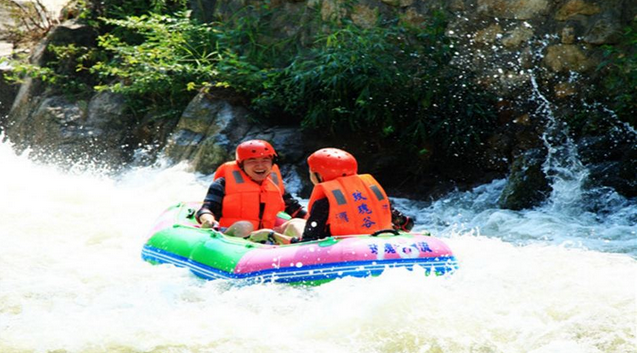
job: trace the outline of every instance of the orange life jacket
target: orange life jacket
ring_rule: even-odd
[[[273,163],[271,172],[269,178],[278,186],[281,191],[282,196],[285,192],[283,181],[279,167]],[[229,161],[219,166],[215,172],[213,180],[217,180],[220,176],[225,178],[227,168],[232,168],[237,165],[236,161]]]
[[[244,220],[250,221],[253,225],[254,229],[269,228],[273,228],[275,224],[277,213],[285,210],[285,205],[282,197],[283,193],[277,184],[270,178],[265,179],[261,184],[256,183],[246,174],[239,167],[236,162],[229,162],[222,165],[215,174],[215,179],[222,176],[225,178],[225,195],[222,202],[222,216],[218,223],[223,227],[228,227],[237,221]],[[260,218],[260,210],[261,204],[264,204],[263,212]]]
[[[330,226],[331,235],[343,235],[370,234],[380,229],[392,229],[390,203],[384,190],[376,180],[369,174],[342,177],[315,185],[307,208],[311,211],[314,201],[323,198],[327,198],[329,202],[329,214],[327,222]]]

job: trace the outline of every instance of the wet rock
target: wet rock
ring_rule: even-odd
[[[74,44],[80,46],[89,46],[87,47],[95,46],[96,42],[97,34],[93,28],[85,24],[83,24],[78,20],[73,19],[67,21],[60,25],[54,28],[47,38],[49,44],[59,45]]]
[[[566,72],[570,71],[585,72],[594,68],[594,64],[593,60],[589,59],[583,51],[577,45],[571,45],[559,44],[548,47],[544,59],[544,63],[555,72]]]
[[[499,207],[507,209],[516,210],[531,208],[537,206],[544,201],[546,197],[550,192],[550,188],[549,183],[542,169],[542,165],[545,159],[545,153],[537,148],[526,152],[516,158],[511,167],[511,171],[506,184],[498,201]]]
[[[33,49],[29,58],[29,62],[34,65],[45,66],[48,61],[55,59],[53,54],[46,50],[50,44],[61,45],[73,44],[77,45],[94,46],[96,35],[92,29],[87,26],[79,24],[77,21],[72,20],[64,23],[54,28],[45,39],[38,43]],[[59,96],[61,93],[54,92],[43,85],[41,81],[26,77],[20,87],[12,104],[8,119],[11,121],[11,126],[15,125],[18,132],[23,124],[29,124],[32,113],[42,109],[44,100],[48,97]],[[27,138],[12,133],[12,128],[7,128],[8,136],[15,142]],[[69,72],[75,72],[75,68],[71,67]],[[52,101],[60,101],[56,99]]]
[[[135,124],[133,119],[123,114],[126,104],[121,96],[110,93],[100,93],[89,101],[81,100],[70,100],[64,96],[49,96],[41,100],[34,112],[22,120],[13,124],[8,130],[8,136],[21,149],[30,148],[32,157],[42,160],[81,161],[98,161],[114,166],[122,164],[129,159],[130,151],[126,144],[132,128]]]
[[[560,82],[555,85],[555,96],[556,98],[561,99],[567,98],[573,96],[577,94],[577,89],[572,83],[568,82]]]
[[[523,20],[527,20],[539,16],[548,12],[549,8],[549,0],[544,0],[478,0],[478,11],[483,14],[499,18]]]
[[[623,161],[612,161],[595,164],[588,167],[589,172],[588,187],[596,187],[605,186],[613,189],[620,194],[626,197],[637,197],[637,183],[635,175],[635,170],[637,170],[637,153],[633,153],[632,159]]]
[[[534,33],[533,29],[527,25],[522,25],[509,32],[507,32],[505,36],[502,40],[503,45],[508,48],[513,48],[518,47],[527,42],[533,37]]]
[[[601,10],[600,7],[593,3],[581,0],[571,0],[564,4],[557,12],[554,18],[559,21],[563,21],[575,16],[580,15],[585,15],[587,16],[596,14],[602,11]]]
[[[593,26],[591,26],[583,38],[584,42],[597,45],[618,43],[621,36],[621,26],[616,16],[603,16],[596,21]]]
[[[623,133],[615,130],[604,136],[595,136],[582,138],[577,145],[581,161],[589,170],[589,175],[588,182],[590,187],[608,186],[614,189],[619,193],[627,197],[633,197],[637,196],[637,137],[629,133]]]
[[[191,160],[195,169],[207,174],[213,173],[217,166],[226,161],[231,159],[232,142],[229,136],[244,136],[247,130],[247,111],[241,107],[236,107],[226,101],[216,99],[207,93],[201,92],[191,101],[184,111],[173,133],[168,139],[166,149],[166,155],[174,161]]]
[[[561,42],[564,44],[573,44],[575,41],[575,28],[571,27],[572,26],[567,26],[562,29],[561,34]]]
[[[351,17],[353,22],[358,25],[364,28],[372,28],[376,25],[378,18],[378,9],[373,9],[367,6],[361,5],[356,5],[353,9]]]
[[[344,5],[341,4],[340,1],[334,0],[324,0],[321,5],[321,16],[323,21],[338,21],[343,18],[347,15],[347,10]]]
[[[481,30],[477,31],[474,37],[475,42],[481,44],[488,45],[493,44],[496,40],[498,38],[502,35],[503,31],[499,24],[494,24],[490,26]]]
[[[5,78],[6,71],[0,68],[0,129],[5,126],[6,122],[7,115],[9,114],[12,104],[17,94],[18,86],[6,81]]]
[[[425,19],[425,18],[422,14],[411,8],[410,7],[400,18],[400,20],[405,23],[409,24],[415,27],[422,27],[424,23]]]
[[[190,161],[194,170],[206,174],[212,174],[219,165],[234,158],[234,150],[240,142],[250,139],[263,139],[269,141],[278,152],[282,162],[299,162],[303,156],[302,139],[300,134],[293,128],[267,126],[251,121],[249,117],[250,112],[241,105],[235,105],[230,101],[201,91],[190,103],[183,113],[177,125],[173,134],[169,137],[165,151],[167,156],[175,162]]]
[[[491,79],[491,83],[493,87],[497,87],[498,92],[508,95],[524,87],[529,83],[531,78],[529,73],[525,72],[513,71],[496,71],[490,75]]]

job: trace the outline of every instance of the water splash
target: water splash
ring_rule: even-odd
[[[535,76],[531,75],[532,91],[531,99],[539,103],[536,113],[546,119],[546,126],[541,138],[547,150],[547,155],[542,167],[544,173],[549,180],[552,190],[549,200],[550,209],[555,212],[560,212],[571,215],[575,215],[582,212],[584,191],[583,187],[589,175],[589,171],[582,163],[579,158],[577,147],[568,134],[568,128],[565,123],[557,120],[550,102],[540,91]]]
[[[570,138],[567,126],[556,118],[551,102],[542,94],[535,77],[531,74],[532,92],[530,99],[537,104],[536,115],[546,121],[545,129],[541,137],[548,154],[541,168],[549,180],[552,191],[545,203],[533,209],[518,211],[498,209],[497,202],[507,182],[504,178],[467,191],[457,191],[431,203],[415,203],[409,200],[397,199],[393,202],[408,214],[418,218],[417,230],[426,229],[443,236],[450,236],[455,233],[484,235],[523,245],[542,243],[574,248],[591,249],[597,251],[626,253],[637,259],[637,200],[623,197],[610,187],[592,185],[589,181],[590,170],[582,163],[575,142]],[[630,134],[630,130],[617,123],[617,128]]]

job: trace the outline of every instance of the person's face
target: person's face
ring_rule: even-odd
[[[272,169],[272,165],[273,165],[271,157],[260,157],[258,158],[250,158],[243,161],[243,170],[250,178],[256,182],[260,183],[266,179],[269,175]]]

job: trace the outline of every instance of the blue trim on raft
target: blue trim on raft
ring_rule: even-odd
[[[428,276],[433,269],[437,275],[455,271],[458,267],[457,262],[454,256],[441,256],[433,258],[425,258],[357,261],[324,264],[296,267],[287,267],[276,269],[271,269],[248,273],[232,273],[220,270],[155,247],[144,245],[142,252],[142,258],[147,261],[171,264],[181,267],[189,268],[196,276],[211,280],[218,279],[249,280],[261,282],[278,282],[287,283],[326,280],[348,276],[361,277],[375,276],[379,275],[388,267],[404,267],[411,270],[414,265],[419,265],[425,269]]]

